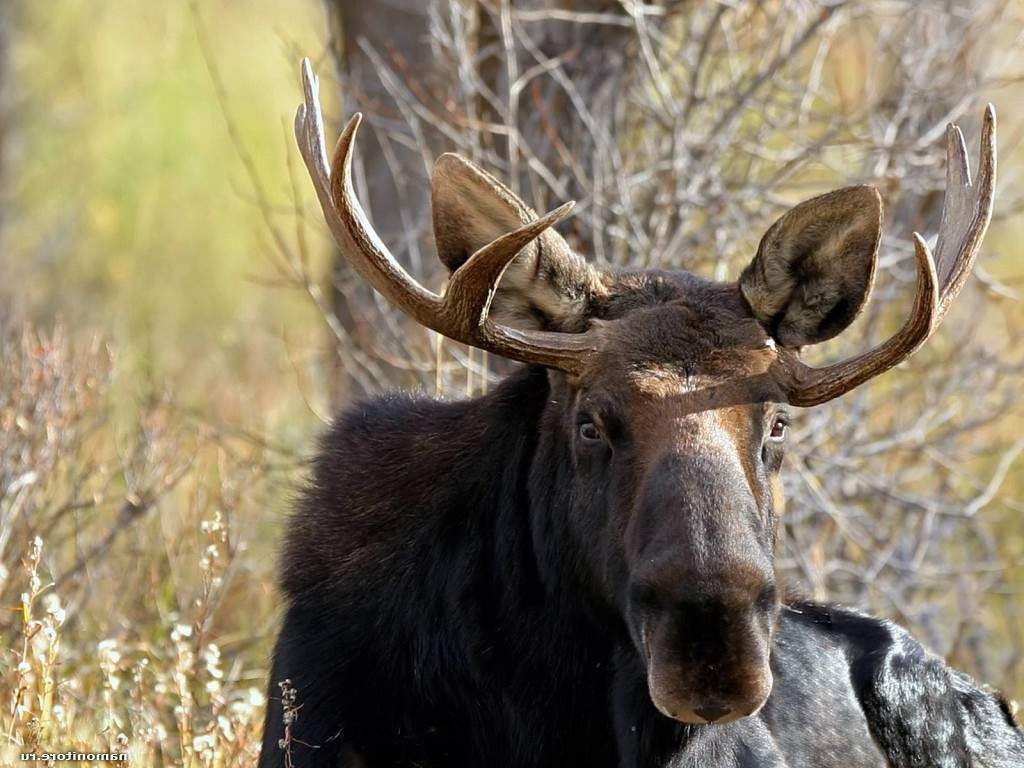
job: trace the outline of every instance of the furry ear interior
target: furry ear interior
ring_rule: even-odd
[[[563,237],[549,228],[519,253],[504,273],[492,303],[491,316],[499,322],[513,327],[574,332],[585,330],[590,299],[598,285],[598,272],[570,249]],[[439,257],[450,271],[455,271],[476,251],[498,237],[536,219],[536,213],[493,176],[459,155],[448,153],[438,157],[431,178],[434,234]]]
[[[740,290],[755,316],[779,344],[790,348],[819,343],[835,336],[848,327],[864,307],[873,286],[881,230],[882,204],[877,190],[866,185],[841,189],[798,204],[774,223],[762,238],[756,255],[739,279]]]

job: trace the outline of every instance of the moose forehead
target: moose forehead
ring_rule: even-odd
[[[701,390],[711,385],[729,381],[742,381],[763,374],[774,358],[768,335],[746,307],[735,285],[709,282],[683,271],[619,275],[598,310],[598,323],[602,331],[602,343],[585,379],[622,393],[665,397]]]

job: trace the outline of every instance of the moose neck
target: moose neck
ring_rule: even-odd
[[[566,425],[568,407],[573,394],[567,385],[559,380],[560,374],[548,373],[544,379],[545,393],[543,410],[530,427],[535,434],[535,443],[526,480],[529,497],[529,516],[534,556],[548,599],[555,602],[560,612],[579,615],[581,620],[595,625],[592,629],[611,639],[624,639],[628,636],[618,613],[610,605],[599,576],[586,564],[593,559],[587,551],[602,548],[603,534],[599,528],[584,534],[571,521],[578,491],[569,430]],[[595,510],[593,518],[600,518],[599,510]]]
[[[542,713],[531,708],[517,713],[528,725],[534,745],[545,745],[545,764],[604,764],[612,751],[610,693],[615,630],[593,609],[595,588],[568,565],[581,559],[566,522],[571,498],[572,463],[561,425],[555,423],[560,405],[544,368],[529,368],[516,372],[483,399],[467,404],[487,424],[488,442],[473,459],[488,465],[477,469],[486,484],[473,501],[482,528],[466,535],[477,539],[466,544],[477,552],[472,565],[485,619],[490,667],[510,700],[533,701],[539,696],[554,704]],[[465,610],[461,610],[460,623],[465,626]]]
[[[552,385],[546,370],[531,366],[512,375],[487,397],[499,406],[495,411],[502,430],[506,430],[506,445],[491,452],[502,462],[514,462],[514,466],[492,466],[489,471],[495,483],[489,493],[500,499],[494,533],[495,558],[499,569],[521,580],[517,588],[529,587],[530,601],[571,621],[589,623],[592,637],[595,629],[610,639],[616,628],[593,579],[581,566],[580,548],[587,545],[596,546],[596,542],[581,542],[572,534],[568,521],[574,490],[571,451],[562,421],[564,415],[562,399],[569,394]],[[500,601],[511,597],[509,590],[502,590],[503,594],[494,596]]]

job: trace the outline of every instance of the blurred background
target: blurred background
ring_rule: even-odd
[[[787,509],[779,555],[792,589],[894,618],[955,665],[1014,696],[1024,696],[1024,526],[1021,259],[1024,4],[1017,0],[698,2],[611,0],[173,0],[163,3],[4,0],[0,7],[0,684],[0,758],[31,749],[132,747],[137,765],[250,765],[258,747],[268,655],[278,615],[273,566],[289,503],[316,435],[337,408],[381,390],[403,386],[454,399],[483,392],[510,366],[411,325],[356,280],[332,248],[292,138],[300,56],[309,55],[320,77],[330,135],[356,109],[368,115],[357,149],[357,184],[376,227],[408,267],[433,289],[444,284],[429,230],[428,175],[434,156],[454,149],[491,169],[540,210],[574,197],[578,213],[561,229],[588,257],[606,264],[683,268],[722,279],[736,276],[771,222],[792,203],[838,186],[868,182],[880,188],[887,207],[879,280],[871,306],[852,331],[810,356],[817,363],[865,348],[887,336],[909,311],[914,277],[910,232],[936,233],[944,180],[943,134],[950,120],[962,125],[975,163],[982,106],[991,100],[998,108],[1000,171],[995,216],[974,276],[936,337],[908,363],[831,405],[799,413],[785,470]]]

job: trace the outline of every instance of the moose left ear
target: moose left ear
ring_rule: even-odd
[[[590,298],[600,290],[600,273],[573,251],[560,234],[550,227],[524,248],[507,267],[497,286],[489,315],[497,321],[517,328],[580,333],[588,325]],[[470,161],[452,153],[446,153],[436,160],[431,180],[434,232],[439,258],[454,273],[473,253],[500,237],[537,219],[537,214],[501,182]]]
[[[868,185],[841,189],[798,204],[774,223],[762,238],[756,256],[740,276],[739,288],[754,315],[781,346],[792,348],[822,342],[835,336],[848,327],[865,305],[874,281],[877,251],[881,232],[882,204],[878,191]]]

